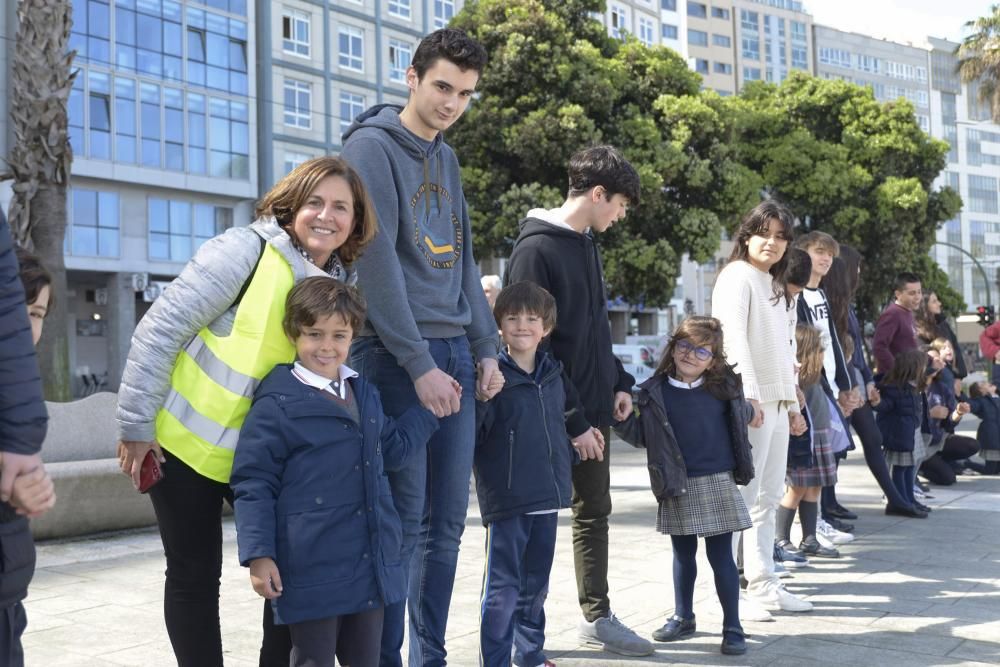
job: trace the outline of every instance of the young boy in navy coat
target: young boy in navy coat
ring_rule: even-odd
[[[334,666],[334,656],[350,667],[377,666],[384,606],[405,598],[405,569],[400,557],[401,524],[393,504],[385,471],[400,468],[414,449],[423,446],[438,426],[433,414],[417,405],[394,421],[384,416],[378,392],[346,365],[353,336],[365,319],[365,304],[356,290],[328,277],[311,277],[299,283],[289,294],[282,326],[297,350],[297,362],[278,365],[260,384],[240,435],[232,473],[240,563],[249,567],[254,590],[272,603],[275,623],[289,625],[292,642],[291,665]]]
[[[567,407],[579,404],[575,396],[567,397],[572,385],[564,382],[562,364],[537,347],[555,326],[556,306],[554,298],[542,288],[530,282],[518,282],[504,289],[496,300],[494,315],[506,347],[499,355],[499,365],[505,379],[505,387],[493,400],[477,403],[477,438],[474,467],[478,500],[487,535],[487,557],[482,596],[480,636],[480,665],[487,667],[509,667],[514,646],[514,664],[523,667],[550,665],[543,652],[545,623],[544,606],[555,546],[558,510],[571,506],[571,467],[578,457],[566,431]]]

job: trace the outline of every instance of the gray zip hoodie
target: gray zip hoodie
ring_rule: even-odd
[[[462,188],[458,159],[439,133],[430,143],[405,129],[399,118],[400,106],[379,104],[362,114],[344,134],[343,157],[360,173],[379,218],[380,232],[357,261],[358,282],[368,301],[368,320],[360,335],[377,336],[414,381],[436,366],[425,339],[467,335],[476,360],[496,356],[498,348],[497,328],[480,284],[480,274],[472,253],[470,221]]]

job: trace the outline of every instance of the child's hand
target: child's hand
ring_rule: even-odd
[[[505,383],[505,379],[502,372],[496,372],[492,375],[486,391],[482,391],[477,384],[477,388],[475,396],[477,400],[484,401],[488,401],[501,391]]]
[[[803,416],[799,413],[794,413],[788,412],[790,433],[793,436],[798,436],[804,434],[807,429],[807,424]]]
[[[961,402],[956,405],[955,413],[960,417],[967,414],[971,411],[971,406],[966,402]]]
[[[56,499],[53,482],[42,465],[32,471],[21,475],[15,478],[11,500],[11,504],[16,508],[18,514],[34,518],[40,516],[54,506]]]
[[[805,407],[806,403],[806,399],[801,389],[797,385],[795,388],[796,396],[800,409]]]
[[[603,461],[603,439],[598,430],[598,437],[602,438],[600,440],[593,434],[598,429],[590,428],[592,429],[577,437],[572,443],[579,454],[582,461],[594,459],[598,461]]]
[[[283,591],[279,571],[274,561],[269,557],[253,559],[250,564],[250,577],[253,588],[259,595],[269,600],[279,597]]]
[[[876,404],[879,402],[880,398],[879,392],[874,383],[869,383],[867,386],[867,394],[869,402]]]
[[[591,432],[595,438],[598,442],[602,451],[605,449],[606,443],[604,437],[602,433],[599,429],[595,427],[591,427]]]
[[[751,404],[753,410],[753,414],[749,424],[750,427],[755,428],[760,428],[764,422],[764,414],[760,406],[760,402],[755,399],[749,399],[749,403]]]

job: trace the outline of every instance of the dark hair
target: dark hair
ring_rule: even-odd
[[[664,351],[656,371],[658,375],[663,374],[674,376],[676,372],[675,363],[673,358],[677,343],[682,340],[690,340],[700,346],[707,346],[712,350],[713,360],[703,375],[705,389],[714,397],[720,400],[728,400],[740,396],[740,380],[726,360],[723,343],[723,330],[720,320],[710,317],[693,315],[683,320],[672,335]]]
[[[366,302],[358,290],[328,276],[314,276],[305,279],[294,286],[287,296],[282,326],[286,335],[296,340],[301,334],[303,328],[312,326],[321,318],[329,317],[335,314],[340,315],[356,334],[366,318]]]
[[[921,278],[916,274],[912,272],[899,272],[894,279],[893,288],[894,292],[903,290],[907,284],[916,283],[922,283]]]
[[[744,217],[736,232],[734,240],[735,244],[728,262],[736,260],[747,261],[749,239],[768,230],[771,220],[776,220],[782,227],[781,234],[788,242],[792,240],[794,219],[790,210],[786,207],[773,199],[767,199],[759,204]],[[785,295],[785,275],[788,263],[788,255],[787,250],[783,257],[771,267],[769,272],[773,278],[772,283],[773,295],[775,303]]]
[[[287,229],[293,222],[296,215],[322,180],[330,176],[339,176],[347,182],[352,194],[354,227],[343,245],[335,251],[340,260],[348,265],[354,262],[378,231],[378,220],[362,180],[356,171],[342,158],[326,156],[308,160],[294,169],[270,189],[257,204],[256,217],[273,216],[279,225]]]
[[[838,337],[842,340],[849,330],[849,313],[852,301],[852,295],[849,277],[849,270],[845,261],[838,257],[834,257],[828,272],[821,281],[820,285],[826,296],[830,311],[830,316],[833,321]]]
[[[794,240],[795,247],[808,251],[809,248],[816,246],[826,250],[835,257],[839,255],[840,249],[838,242],[830,234],[815,230],[801,235]]]
[[[471,70],[481,73],[486,66],[488,58],[485,48],[477,41],[461,30],[452,28],[443,28],[430,33],[420,41],[410,62],[416,72],[418,79],[422,80],[425,74],[438,60],[443,58],[456,65],[463,72]]]
[[[850,288],[850,299],[853,300],[859,286],[861,263],[862,259],[860,254],[856,249],[849,245],[841,244],[839,258],[844,262],[847,280]]]
[[[983,397],[985,395],[980,388],[981,382],[986,382],[985,380],[980,382],[974,382],[969,385],[968,390],[969,396],[974,399]]]
[[[937,296],[933,290],[923,293],[920,305],[913,314],[917,336],[923,343],[932,343],[938,336],[938,327],[939,321],[937,315],[930,313],[928,305],[931,296]]]
[[[791,247],[786,252],[787,264],[785,274],[785,285],[792,285],[804,288],[808,283],[811,277],[811,273],[812,261],[810,255],[803,249],[796,247]]]
[[[886,373],[883,383],[889,385],[895,385],[905,389],[914,383],[917,391],[922,391],[928,359],[926,352],[919,349],[913,349],[898,353],[894,359],[894,366]]]
[[[640,198],[640,181],[636,170],[621,153],[618,149],[609,145],[598,145],[576,152],[570,159],[568,170],[568,197],[579,197],[598,185],[606,190],[605,197],[609,200],[616,194],[621,194],[633,205],[638,205]]]
[[[51,289],[53,278],[37,256],[21,247],[16,245],[15,249],[16,257],[19,267],[19,277],[24,288],[26,304],[30,305],[36,301],[42,289],[46,286],[50,286],[48,309],[51,310],[54,299],[54,295]]]
[[[543,327],[548,331],[555,327],[557,315],[556,303],[554,297],[546,290],[534,283],[527,281],[521,281],[512,284],[502,290],[497,297],[494,308],[494,316],[498,327],[505,316],[527,313],[541,317],[543,321]]]

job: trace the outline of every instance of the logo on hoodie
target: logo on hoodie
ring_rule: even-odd
[[[452,269],[461,257],[464,238],[461,222],[452,209],[452,197],[446,188],[438,184],[425,182],[418,187],[417,191],[410,200],[414,230],[414,241],[432,267],[442,269]]]

